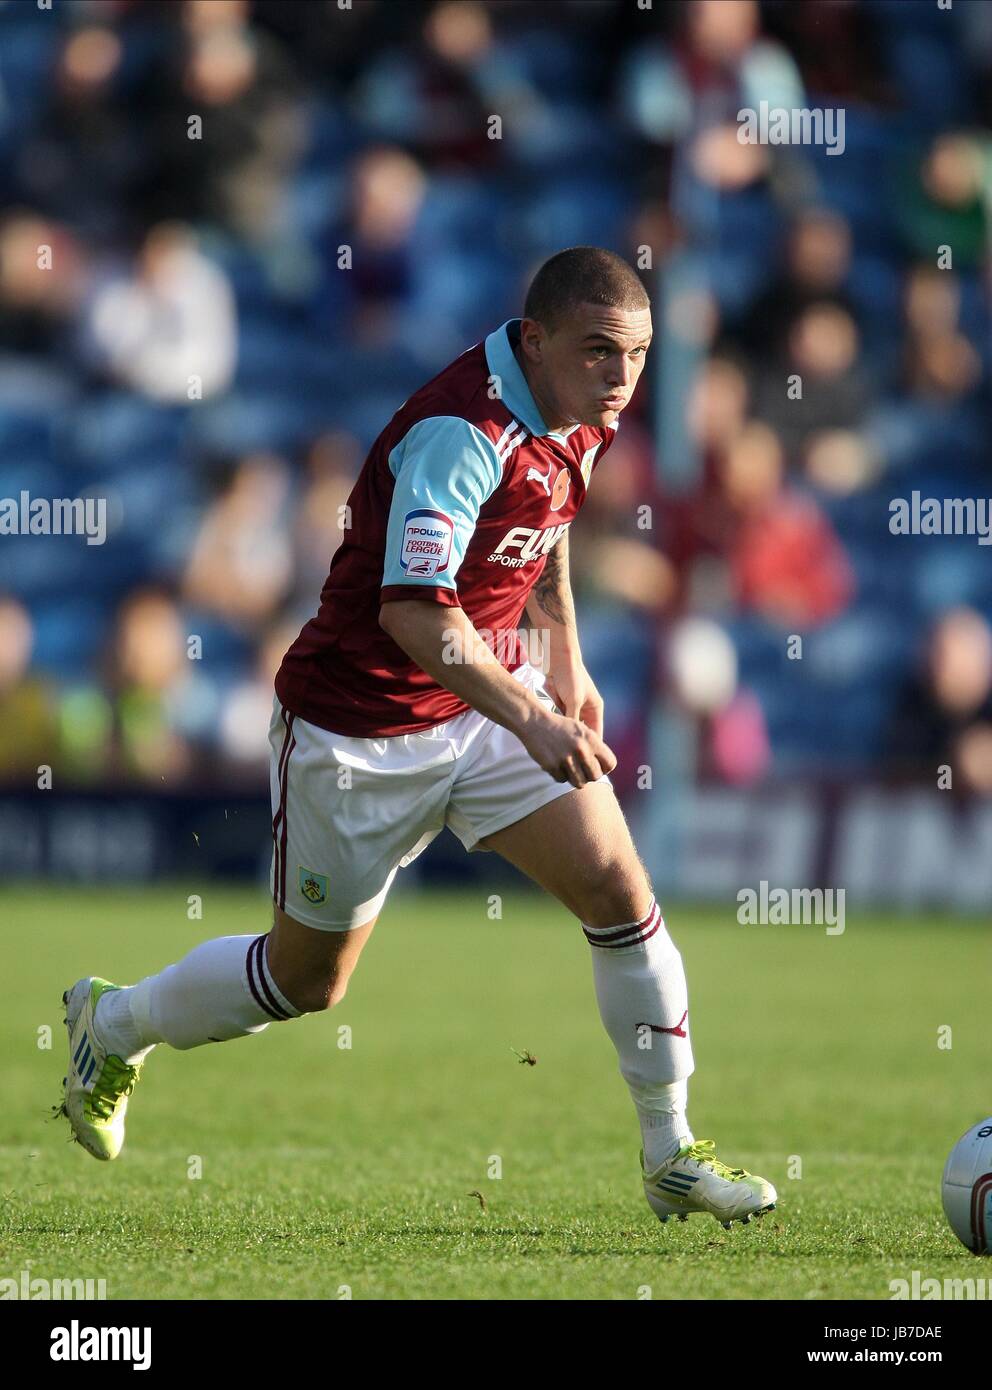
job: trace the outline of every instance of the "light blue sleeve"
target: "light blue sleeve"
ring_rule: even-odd
[[[433,589],[454,589],[456,576],[484,502],[494,493],[502,478],[502,466],[493,443],[475,426],[459,417],[433,417],[417,422],[391,452],[387,462],[396,480],[387,527],[383,587],[415,585]]]

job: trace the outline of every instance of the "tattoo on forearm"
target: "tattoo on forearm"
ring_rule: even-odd
[[[544,614],[554,622],[574,626],[574,609],[571,598],[567,568],[567,553],[560,554],[562,547],[560,543],[548,554],[544,568],[532,591],[534,599]]]

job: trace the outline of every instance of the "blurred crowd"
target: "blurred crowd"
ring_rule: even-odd
[[[608,245],[641,267],[655,303],[656,342],[638,394],[573,532],[573,572],[587,660],[603,691],[623,790],[645,759],[652,713],[667,706],[698,722],[699,773],[737,785],[776,775],[878,773],[936,783],[938,765],[953,765],[955,788],[992,793],[992,565],[978,538],[891,535],[891,498],[990,496],[992,6],[959,0],[947,12],[926,0],[844,0],[813,4],[707,0],[639,7],[634,0],[290,0],[65,0],[48,11],[6,0],[0,21],[0,496],[107,497],[109,536],[102,548],[64,537],[0,536],[0,779],[29,783],[49,764],[62,785],[260,783],[274,673],[287,646],[312,611],[341,531],[342,508],[368,448],[397,406],[449,360],[516,313],[536,266],[567,244]],[[762,103],[844,109],[844,150],[739,141],[736,112]]]

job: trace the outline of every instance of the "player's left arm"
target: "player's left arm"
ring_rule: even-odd
[[[529,596],[525,611],[530,623],[541,632],[547,653],[549,670],[545,682],[546,688],[563,714],[579,720],[601,737],[603,733],[603,701],[582,660],[569,572],[568,532],[566,531],[547,556],[544,567]]]

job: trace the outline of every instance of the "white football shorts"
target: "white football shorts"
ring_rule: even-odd
[[[513,823],[573,789],[569,783],[558,783],[531,758],[516,735],[473,709],[420,733],[378,738],[357,738],[326,731],[286,711],[276,698],[269,732],[274,843],[271,882],[274,901],[291,917],[318,929],[348,931],[378,916],[398,869],[411,863],[447,824],[469,852],[477,848],[479,840]],[[544,685],[543,672],[526,662],[512,674],[550,708],[556,708]]]

